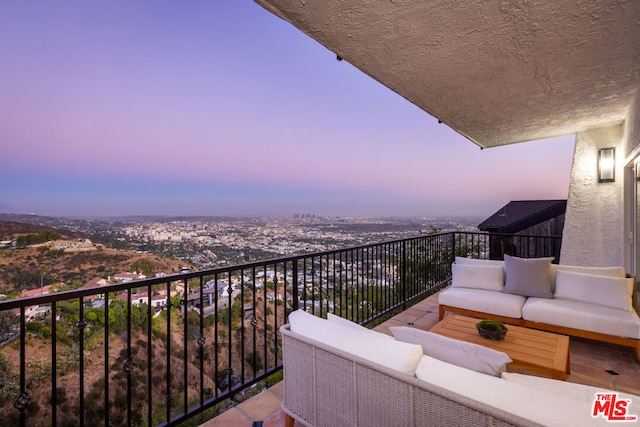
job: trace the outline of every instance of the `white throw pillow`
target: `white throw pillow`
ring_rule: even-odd
[[[416,367],[423,355],[422,347],[418,345],[372,336],[371,331],[363,332],[336,322],[331,322],[308,313],[303,310],[296,310],[289,315],[289,323],[291,332],[301,335],[362,358],[408,375],[414,375]]]
[[[504,260],[491,260],[483,259],[469,258],[457,256],[455,258],[455,264],[462,265],[496,265],[504,267]]]
[[[389,327],[394,337],[398,340],[415,344],[421,344],[424,354],[442,361],[489,375],[498,376],[506,369],[506,364],[513,361],[506,353],[491,349],[487,347],[450,338],[431,332],[405,326]]]
[[[394,339],[392,336],[376,331],[370,329],[349,320],[333,314],[328,312],[327,317],[328,321],[340,324],[344,326],[363,333],[368,333],[379,338],[392,340]]]
[[[633,278],[623,278],[571,272],[559,270],[556,275],[556,287],[554,297],[560,299],[564,299],[590,303],[626,311],[633,311],[632,298],[633,286],[634,282]]]
[[[565,271],[588,274],[626,278],[626,272],[624,267],[601,267],[583,266],[560,264],[551,264],[551,273],[552,289],[555,290],[555,286],[557,271]]]
[[[504,270],[502,266],[496,265],[478,265],[452,264],[452,287],[459,287],[479,289],[501,291],[504,289]]]

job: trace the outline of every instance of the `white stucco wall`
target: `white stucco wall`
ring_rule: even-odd
[[[630,106],[624,126],[623,144],[626,163],[628,169],[625,177],[624,205],[625,225],[626,234],[632,238],[624,240],[625,256],[625,268],[629,272],[637,277],[640,271],[640,242],[637,237],[631,237],[639,235],[636,227],[640,219],[635,216],[640,216],[640,212],[636,212],[635,189],[637,183],[633,166],[636,161],[640,152],[640,89],[636,94]]]
[[[623,171],[624,150],[622,146],[624,129],[622,124],[610,126],[576,134],[576,143],[570,181],[569,192],[560,262],[564,264],[596,266],[624,266],[624,258]],[[598,148],[616,147],[616,181],[608,183],[598,183],[597,172],[597,164]]]
[[[625,156],[631,154],[634,150],[640,146],[640,90],[638,90],[629,110],[624,129],[624,134]]]

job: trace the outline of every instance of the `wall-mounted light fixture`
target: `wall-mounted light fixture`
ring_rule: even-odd
[[[605,148],[599,149],[598,156],[598,182],[615,182],[615,148]]]

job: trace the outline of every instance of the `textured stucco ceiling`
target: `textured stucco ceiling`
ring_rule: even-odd
[[[488,147],[578,132],[624,120],[634,94],[640,87],[640,0],[275,0],[254,0],[268,10],[286,20],[353,65],[482,147]]]

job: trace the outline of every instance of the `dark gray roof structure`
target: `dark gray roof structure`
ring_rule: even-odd
[[[477,226],[481,231],[485,231],[501,233],[516,233],[532,226],[543,222],[562,214],[566,212],[567,199],[563,200],[536,200],[514,201],[510,202]]]

